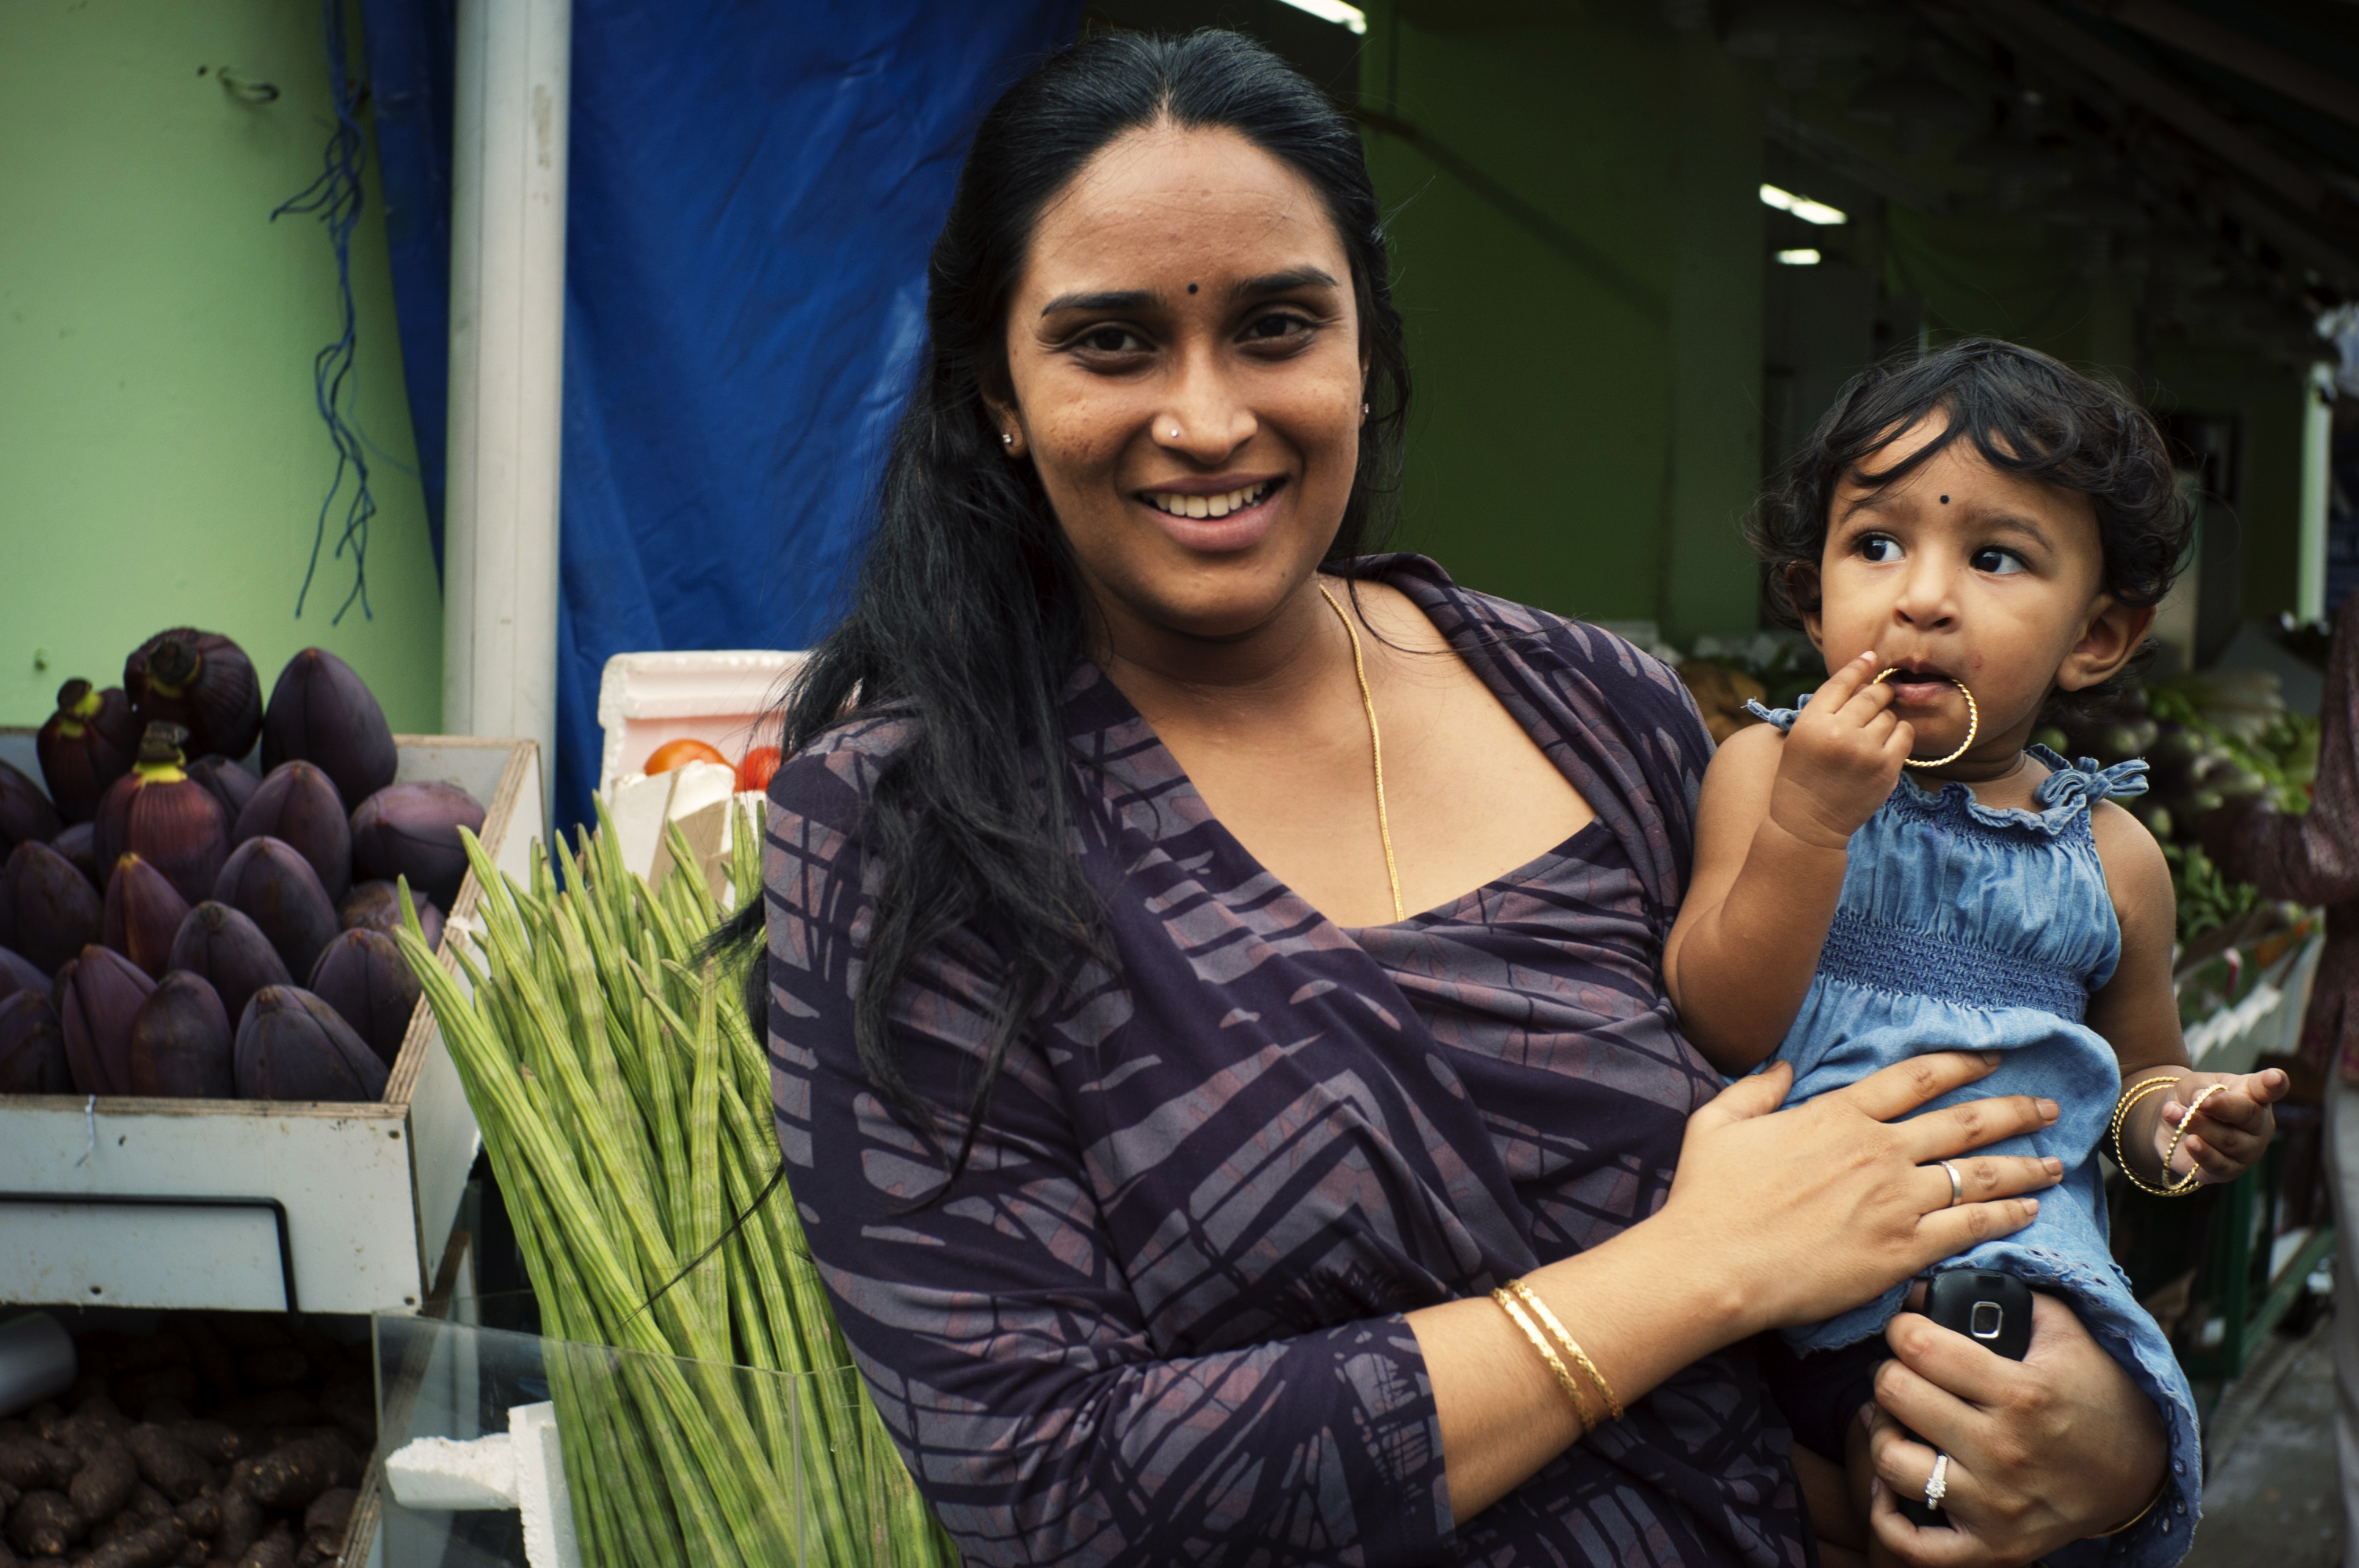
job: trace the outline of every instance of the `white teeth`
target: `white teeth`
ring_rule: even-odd
[[[1148,503],[1169,514],[1195,518],[1219,518],[1256,503],[1269,492],[1270,482],[1265,482],[1218,495],[1185,495],[1175,492],[1147,492],[1142,496]]]

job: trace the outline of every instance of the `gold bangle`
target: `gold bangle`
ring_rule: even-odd
[[[1505,1288],[1494,1290],[1491,1296],[1534,1346],[1572,1402],[1582,1432],[1586,1433],[1594,1424],[1587,1400],[1580,1387],[1538,1327]]]
[[[1591,1359],[1542,1300],[1520,1279],[1512,1279],[1506,1287],[1527,1305],[1595,1386],[1604,1400],[1611,1420],[1618,1422],[1624,1418],[1625,1411],[1615,1393]]]
[[[2114,1115],[2111,1131],[2117,1164],[2135,1187],[2149,1195],[2167,1197],[2192,1195],[2199,1188],[2199,1173],[2191,1173],[2186,1181],[2159,1186],[2146,1180],[2136,1170],[2125,1149],[2123,1136],[2130,1111],[2139,1101],[2158,1091],[2169,1089],[2184,1081],[2182,1076],[2150,1078],[2121,1096]],[[2165,1158],[2165,1177],[2169,1180],[2169,1159],[2177,1152],[2176,1140]],[[2181,1123],[2182,1136],[2186,1120]]]
[[[2096,1540],[2124,1533],[2143,1520],[2157,1507],[2170,1489],[2169,1478],[2167,1475],[2152,1498],[2125,1522],[2085,1539]]]
[[[2225,1090],[2229,1086],[2223,1082],[2215,1082],[2199,1092],[2190,1103],[2163,1156],[2164,1173],[2168,1180],[2170,1164],[2204,1102],[2212,1095]],[[2190,1189],[2200,1183],[2201,1168],[2191,1164],[2184,1184]]]

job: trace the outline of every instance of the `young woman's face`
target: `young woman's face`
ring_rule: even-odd
[[[1033,462],[1115,642],[1140,629],[1222,640],[1263,626],[1310,578],[1337,534],[1357,461],[1364,369],[1347,257],[1316,190],[1297,173],[1233,132],[1159,126],[1126,135],[1101,152],[1043,212],[1011,304],[1006,333],[1013,405],[995,408],[1010,460]]]
[[[1946,754],[1966,737],[1968,712],[1951,678],[1971,688],[1982,717],[1976,752],[2020,749],[2053,685],[2077,690],[2104,678],[2135,651],[2152,612],[2124,610],[2103,592],[2104,558],[2095,512],[2088,495],[1995,469],[1961,438],[1902,480],[1876,490],[1844,481],[1834,495],[1820,570],[1821,610],[1805,619],[1831,670],[1872,649],[1880,666],[1897,665],[1896,711],[1916,728],[1919,755]],[[1869,461],[1880,473],[1940,434],[1941,424],[1919,422]]]

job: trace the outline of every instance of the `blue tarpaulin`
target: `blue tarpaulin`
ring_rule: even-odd
[[[788,6],[574,0],[571,94],[556,826],[586,819],[597,770],[596,692],[604,660],[623,650],[808,646],[840,610],[842,575],[864,527],[877,457],[922,344],[926,254],[948,206],[968,139],[984,109],[1029,64],[1078,33],[1080,0],[1008,0],[987,5],[837,0]],[[407,384],[439,565],[445,438],[454,0],[362,0]]]

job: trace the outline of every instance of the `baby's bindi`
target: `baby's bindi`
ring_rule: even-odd
[[[1187,286],[1187,290],[1191,296],[1199,292],[1199,285],[1192,282]]]

